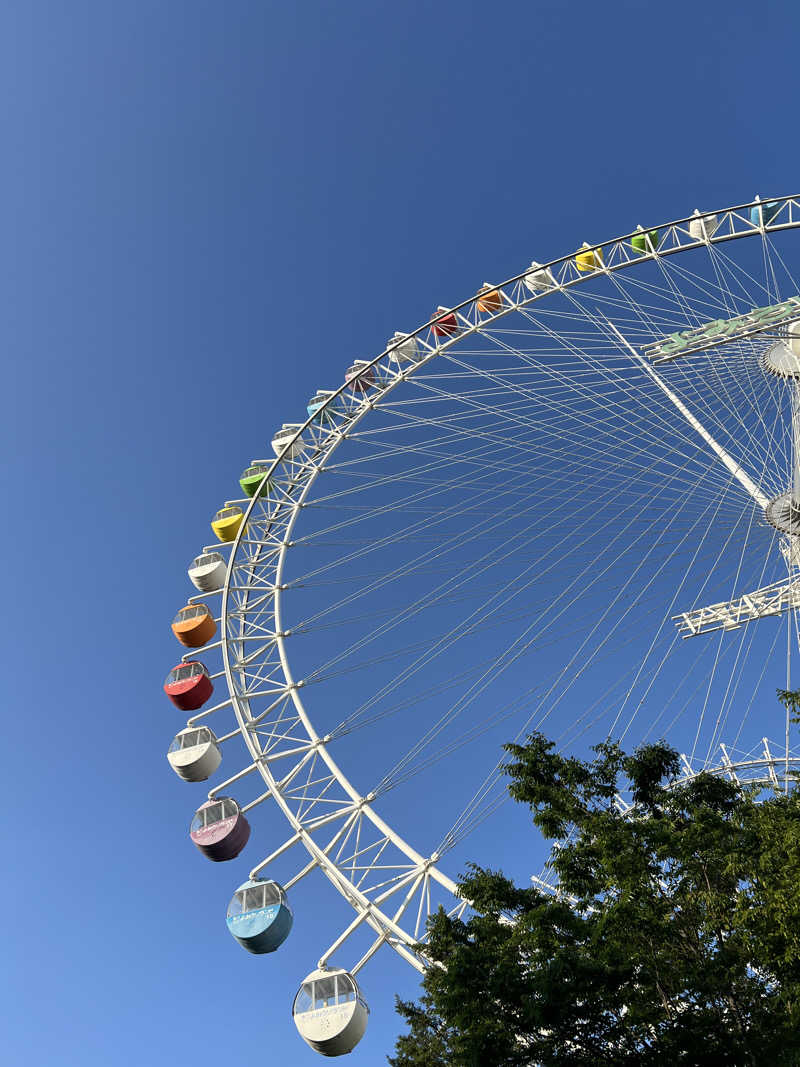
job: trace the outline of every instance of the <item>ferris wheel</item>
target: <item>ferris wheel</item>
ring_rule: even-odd
[[[800,594],[800,303],[794,275],[800,199],[785,196],[687,217],[532,264],[503,283],[489,283],[411,332],[396,332],[377,357],[351,362],[337,387],[312,393],[303,421],[284,423],[270,440],[274,458],[255,458],[240,473],[238,498],[226,501],[210,521],[217,543],[198,552],[187,572],[196,590],[171,625],[185,652],[163,687],[174,704],[191,715],[170,746],[167,760],[183,780],[200,783],[225,768],[192,819],[189,838],[211,861],[233,861],[248,846],[253,859],[227,907],[228,931],[245,950],[262,955],[280,948],[292,929],[291,890],[318,872],[352,909],[352,919],[336,929],[295,997],[293,1016],[302,1039],[325,1056],[350,1052],[366,1031],[368,1009],[356,975],[386,947],[423,971],[426,920],[438,907],[459,916],[468,908],[451,876],[466,840],[502,838],[503,743],[543,729],[563,748],[582,749],[611,735],[631,745],[662,736],[683,749],[687,776],[705,768],[784,789],[800,762],[789,746],[788,721],[774,702],[775,686],[790,688]],[[282,839],[261,837],[256,819],[274,805],[288,824]]]

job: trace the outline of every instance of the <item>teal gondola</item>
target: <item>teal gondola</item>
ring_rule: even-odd
[[[233,937],[248,951],[254,954],[263,954],[275,951],[287,938],[292,928],[293,916],[286,893],[278,883],[269,879],[249,880],[239,887],[232,898],[227,911],[227,926]]]

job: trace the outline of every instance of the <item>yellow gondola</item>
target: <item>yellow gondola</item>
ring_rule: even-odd
[[[211,522],[212,530],[220,542],[230,542],[234,540],[242,523],[244,514],[241,508],[236,505],[226,505],[217,512]]]
[[[603,262],[602,251],[598,248],[593,248],[584,242],[581,250],[575,255],[575,264],[578,270],[582,272],[590,272],[602,268]]]

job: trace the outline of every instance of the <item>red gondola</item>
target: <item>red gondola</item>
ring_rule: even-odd
[[[206,668],[199,660],[179,664],[170,671],[164,685],[164,690],[170,699],[179,709],[187,711],[197,710],[206,702],[213,692],[213,686]]]
[[[436,337],[443,337],[452,336],[458,332],[459,326],[455,313],[446,308],[440,306],[435,314],[443,316],[431,325],[433,332]]]
[[[243,850],[250,836],[250,825],[235,799],[228,797],[218,797],[205,803],[196,812],[190,827],[190,838],[200,852],[213,861],[220,862],[235,858]]]

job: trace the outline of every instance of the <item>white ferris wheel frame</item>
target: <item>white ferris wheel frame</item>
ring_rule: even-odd
[[[241,809],[246,810],[272,796],[289,823],[292,835],[251,870],[252,878],[295,844],[303,844],[310,859],[287,885],[287,889],[318,867],[356,912],[353,920],[318,960],[321,968],[363,924],[376,933],[370,947],[348,970],[355,975],[384,943],[422,973],[426,957],[416,946],[425,939],[425,921],[432,910],[431,888],[449,899],[448,913],[461,916],[468,905],[459,895],[456,883],[439,868],[440,855],[422,856],[375,811],[373,794],[361,794],[339,767],[329,748],[330,737],[318,735],[302,699],[303,681],[293,678],[282,620],[283,571],[295,523],[319,474],[349,432],[396,388],[442,352],[515,311],[603,275],[688,250],[800,227],[800,198],[793,196],[751,202],[645,229],[646,236],[657,230],[659,240],[640,253],[629,242],[642,228],[610,241],[576,250],[594,253],[592,270],[577,270],[575,252],[527,270],[491,288],[501,296],[499,309],[487,313],[478,310],[479,293],[436,316],[411,333],[400,335],[361,369],[374,379],[361,399],[350,400],[351,386],[345,382],[301,425],[272,462],[254,497],[230,502],[243,506],[244,517],[230,552],[221,598],[219,639],[204,648],[220,647],[224,669],[211,678],[225,677],[229,698],[191,717],[189,726],[224,708],[232,707],[239,727],[218,739],[222,742],[240,733],[253,762],[209,791],[210,799],[258,769],[267,790]],[[763,506],[765,495],[703,429],[688,410],[681,412],[755,501]],[[445,316],[455,315],[459,328],[453,336],[436,336],[434,325]],[[417,361],[401,361],[397,349],[413,340],[418,349]],[[771,221],[754,224],[749,212],[769,203]],[[534,293],[524,283],[534,273],[547,285]],[[661,378],[634,349],[629,351],[660,384]],[[253,711],[250,702],[256,697],[269,699],[267,710]],[[702,239],[690,234],[690,223],[701,221]],[[366,884],[367,875],[378,873],[378,884]],[[207,598],[206,593],[191,598],[192,602]],[[266,742],[260,730],[271,729]],[[632,349],[617,333],[618,343]]]

